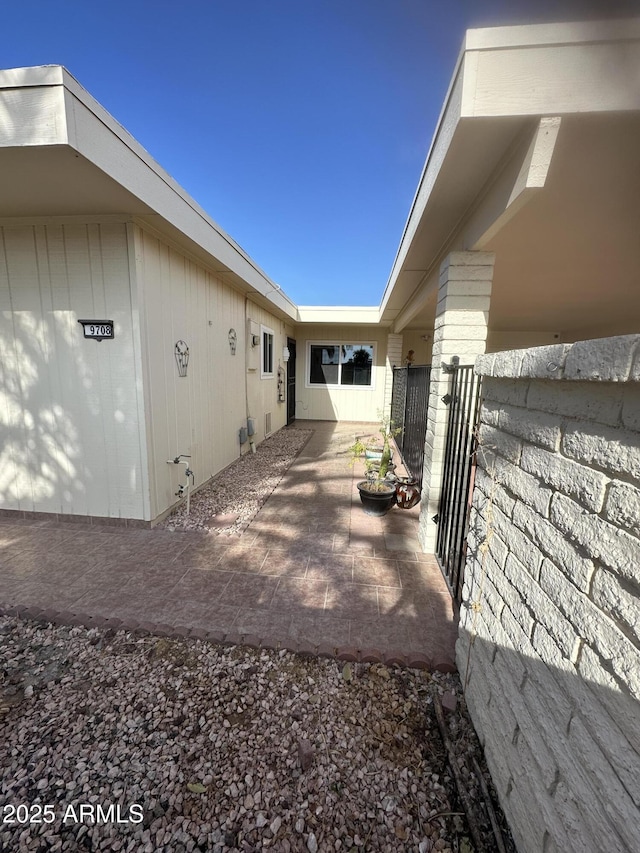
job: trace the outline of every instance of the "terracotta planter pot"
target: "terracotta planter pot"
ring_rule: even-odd
[[[401,482],[396,483],[396,494],[397,506],[402,509],[410,509],[417,505],[421,498],[421,492],[415,481]]]

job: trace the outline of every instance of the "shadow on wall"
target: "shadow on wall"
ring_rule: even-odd
[[[2,410],[3,445],[0,449],[0,504],[7,509],[96,515],[142,517],[141,494],[141,467],[137,418],[130,415],[136,411],[133,363],[114,342],[84,340],[82,329],[71,311],[55,311],[39,316],[34,311],[16,310],[5,316],[0,329],[0,365],[4,403]]]
[[[308,420],[339,421],[339,415],[331,394],[327,388],[321,384],[315,385],[311,388],[306,387],[305,369],[307,369],[305,360],[298,357],[296,384],[296,402],[295,413],[296,419]]]
[[[640,702],[611,676],[603,677],[600,684],[580,673],[589,669],[586,653],[577,670],[568,662],[564,668],[546,665],[539,657],[484,639],[461,627],[457,648],[457,662],[471,716],[485,750],[486,760],[520,853],[560,850],[581,853],[601,853],[605,850],[630,851],[640,850]],[[545,631],[538,625],[534,643],[546,643]],[[468,617],[467,626],[473,625],[473,616]]]

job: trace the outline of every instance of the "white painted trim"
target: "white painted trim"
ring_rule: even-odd
[[[47,65],[6,69],[0,70],[0,88],[14,88],[35,87],[60,85],[64,85],[64,75],[69,73],[62,66],[53,64],[54,65]]]
[[[533,24],[469,29],[466,34],[464,48],[468,50],[488,50],[504,48],[524,47],[632,40],[640,38],[640,18]]]
[[[406,221],[387,285],[382,298],[380,309],[381,315],[392,293],[400,271],[427,205],[430,196],[450,145],[460,118],[463,98],[465,55],[463,51],[458,60],[436,127],[409,214]]]
[[[0,227],[24,226],[25,224],[34,225],[60,225],[113,224],[127,224],[134,221],[131,216],[119,214],[85,214],[80,215],[45,216],[13,217],[0,217]]]
[[[360,325],[377,325],[380,321],[380,308],[375,306],[298,306],[298,322],[311,324],[336,323]]]
[[[260,375],[261,379],[273,379],[275,376],[275,363],[276,359],[275,354],[275,330],[262,324],[260,326]],[[272,371],[264,371],[264,357],[265,353],[264,348],[264,338],[265,334],[270,335],[272,340],[271,363]]]
[[[366,392],[370,392],[375,390],[375,374],[377,345],[375,341],[357,341],[350,338],[348,339],[337,339],[309,340],[305,341],[305,388],[324,390],[334,390]],[[372,347],[373,352],[371,370],[371,385],[363,385],[323,384],[310,382],[310,375],[311,363],[310,352],[311,346],[328,346],[341,347],[347,345],[357,347],[368,346]]]
[[[151,391],[146,360],[146,325],[142,319],[144,315],[144,294],[141,286],[142,278],[139,273],[139,261],[136,249],[135,226],[130,221],[126,226],[126,237],[129,269],[135,380],[138,415],[138,432],[142,464],[141,477],[141,485],[144,519],[151,521],[157,509],[151,507],[151,478],[154,474],[155,469],[148,450],[154,447],[152,435],[152,418],[146,416],[145,408],[149,413],[152,411],[150,402],[146,398]]]

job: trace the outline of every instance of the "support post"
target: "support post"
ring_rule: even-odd
[[[443,400],[449,389],[449,375],[441,368],[442,362],[449,364],[454,356],[458,357],[461,364],[473,363],[477,355],[485,353],[495,254],[487,252],[452,252],[443,262],[440,269],[438,300],[435,317],[431,375],[423,476],[423,484],[419,532],[420,545],[426,553],[435,553],[438,528],[432,517],[437,516],[441,492],[447,424],[449,407]]]

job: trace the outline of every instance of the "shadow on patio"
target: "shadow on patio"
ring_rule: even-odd
[[[348,450],[356,433],[368,433],[372,425],[300,421],[297,427],[314,429],[314,434],[242,536],[127,529],[47,522],[12,522],[0,518],[0,601],[7,609],[28,608],[26,615],[90,624],[107,624],[160,629],[167,633],[207,635],[213,640],[279,647],[315,653],[338,654],[345,659],[384,660],[431,668],[453,669],[457,619],[447,588],[434,557],[422,554],[417,541],[418,508],[408,511],[394,509],[381,520],[364,515],[355,484],[362,475],[358,465],[352,470]]]

